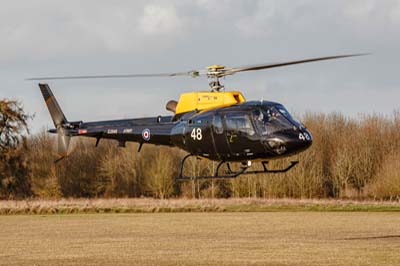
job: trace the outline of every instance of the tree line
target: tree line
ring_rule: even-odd
[[[301,119],[313,134],[314,139],[312,147],[306,151],[290,158],[272,161],[270,167],[281,168],[293,160],[300,160],[299,164],[287,173],[252,175],[242,176],[232,180],[202,180],[176,181],[180,161],[186,153],[178,149],[147,145],[138,153],[138,145],[129,143],[126,148],[119,148],[116,142],[104,140],[95,148],[95,140],[79,138],[75,138],[68,158],[56,164],[54,162],[57,158],[55,151],[57,139],[44,130],[35,134],[29,134],[28,124],[32,117],[25,113],[20,103],[16,101],[0,100],[0,199],[30,198],[95,197],[145,197],[168,198],[174,197],[201,198],[253,197],[270,198],[284,197],[297,198],[366,198],[400,200],[400,113],[395,112],[390,116],[376,115],[361,115],[355,118],[347,117],[339,113],[306,113]],[[191,158],[186,166],[185,172],[189,175],[206,175],[212,173],[217,163]]]

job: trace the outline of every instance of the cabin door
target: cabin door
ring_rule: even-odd
[[[214,115],[214,116],[212,128],[213,135],[215,148],[216,151],[219,156],[220,160],[226,160],[230,158],[231,157],[231,153],[227,140],[226,132],[223,124],[221,115],[219,114]]]

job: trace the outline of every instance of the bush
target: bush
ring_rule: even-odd
[[[22,156],[14,166],[21,170],[7,175],[11,178],[3,178],[3,197],[13,194],[21,194],[30,195],[29,188],[39,197],[131,197],[152,196],[158,198],[176,197],[199,198],[230,197],[253,197],[272,198],[281,197],[304,198],[361,198],[366,197],[392,199],[399,197],[400,117],[399,112],[390,117],[372,115],[349,118],[337,113],[326,114],[308,113],[302,119],[313,134],[314,140],[312,147],[306,151],[292,157],[270,162],[269,168],[283,168],[292,160],[301,161],[296,167],[284,174],[269,174],[242,176],[234,180],[195,180],[180,182],[173,181],[179,169],[179,164],[186,152],[174,148],[145,145],[140,153],[137,153],[138,144],[129,144],[125,149],[117,147],[117,141],[102,140],[97,149],[93,139],[74,139],[71,156],[55,165],[53,161],[57,158],[52,151],[56,141],[44,131],[29,138],[28,147],[14,150]],[[217,163],[191,158],[187,161],[185,175],[211,175]],[[10,184],[14,184],[14,190],[11,189]],[[7,172],[3,166],[1,171]],[[20,187],[18,191],[15,186]]]

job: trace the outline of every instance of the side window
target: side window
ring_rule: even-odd
[[[228,131],[234,131],[242,133],[251,136],[255,134],[255,132],[251,122],[250,118],[247,114],[235,113],[227,113],[225,117],[226,126]]]
[[[226,128],[229,131],[238,131],[239,128],[238,123],[238,119],[240,119],[240,117],[234,116],[231,115],[233,114],[228,114],[225,116]]]
[[[217,134],[222,134],[223,132],[223,127],[222,120],[220,115],[215,115],[214,118],[213,124],[214,132]]]

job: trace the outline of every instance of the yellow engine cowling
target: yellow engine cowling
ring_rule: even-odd
[[[193,92],[181,94],[178,103],[176,107],[176,114],[184,113],[195,110],[201,110],[214,108],[231,105],[239,103],[245,102],[244,96],[239,92],[234,92],[228,91],[230,92]]]

